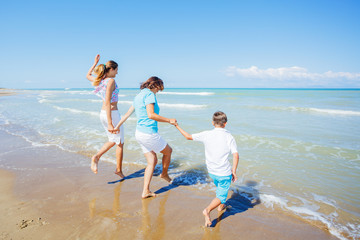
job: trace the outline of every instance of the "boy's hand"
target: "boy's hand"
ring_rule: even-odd
[[[233,182],[237,181],[237,177],[236,172],[232,172],[232,182]]]

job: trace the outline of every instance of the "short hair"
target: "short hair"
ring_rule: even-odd
[[[227,117],[225,113],[220,111],[218,111],[213,114],[213,121],[215,125],[224,126],[225,123],[227,123]]]

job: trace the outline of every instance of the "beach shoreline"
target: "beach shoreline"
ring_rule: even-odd
[[[3,88],[0,88],[0,97],[5,96],[9,96],[17,94],[15,90]]]
[[[143,182],[143,168],[129,165],[124,166],[124,171],[130,178],[120,183],[113,173],[115,165],[102,161],[99,166],[99,174],[94,175],[89,168],[75,163],[89,161],[85,156],[64,151],[54,146],[34,146],[20,137],[11,135],[4,131],[0,131],[1,141],[0,175],[2,184],[1,191],[2,198],[0,223],[2,227],[0,235],[3,239],[18,239],[24,236],[28,239],[118,239],[120,235],[124,239],[185,239],[236,239],[241,238],[250,239],[338,239],[327,232],[281,212],[272,213],[260,204],[253,206],[242,203],[242,207],[230,209],[220,214],[213,212],[212,217],[214,226],[205,230],[202,226],[204,221],[201,211],[213,197],[213,193],[205,194],[185,186],[172,187],[157,176],[153,176],[152,189],[159,194],[156,198],[142,200],[140,196]]]

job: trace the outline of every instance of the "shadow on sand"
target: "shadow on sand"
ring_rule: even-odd
[[[233,191],[230,197],[226,202],[226,207],[225,211],[221,212],[217,218],[213,220],[210,227],[214,227],[221,221],[225,219],[230,216],[247,211],[248,209],[253,207],[261,203],[259,193],[255,188],[258,182],[252,181],[247,181],[244,186],[236,186],[231,189]]]
[[[154,192],[157,194],[160,194],[168,191],[172,189],[176,188],[180,186],[189,186],[197,184],[205,184],[210,182],[210,181],[207,177],[206,171],[204,167],[203,169],[190,169],[175,173],[180,175],[175,177],[171,183],[167,186],[161,188]]]
[[[113,184],[121,182],[125,180],[131,179],[134,178],[142,177],[144,176],[145,168],[142,169],[137,171],[129,175],[124,177],[124,178],[113,181],[108,182],[108,184]]]
[[[113,184],[121,182],[125,180],[127,180],[135,178],[144,177],[145,169],[146,168],[143,168],[121,179],[116,180],[108,182],[108,184]],[[161,174],[162,170],[162,166],[161,164],[157,164],[154,170],[153,176],[158,176]],[[171,163],[169,167],[169,170],[177,168],[179,165],[176,161],[172,163]]]

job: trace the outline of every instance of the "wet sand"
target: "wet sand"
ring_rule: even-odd
[[[281,212],[270,211],[259,203],[251,203],[235,194],[230,194],[231,208],[224,212],[213,211],[211,216],[214,221],[211,228],[203,228],[204,218],[201,212],[214,197],[214,193],[204,193],[188,186],[169,185],[157,175],[153,177],[151,189],[157,193],[158,197],[141,200],[144,168],[136,165],[125,165],[124,172],[129,178],[120,182],[117,176],[113,174],[115,167],[112,163],[101,162],[97,176],[90,171],[90,159],[83,155],[66,152],[54,146],[33,146],[20,137],[10,135],[0,130],[0,200],[0,230],[0,239],[337,239],[327,232]]]

